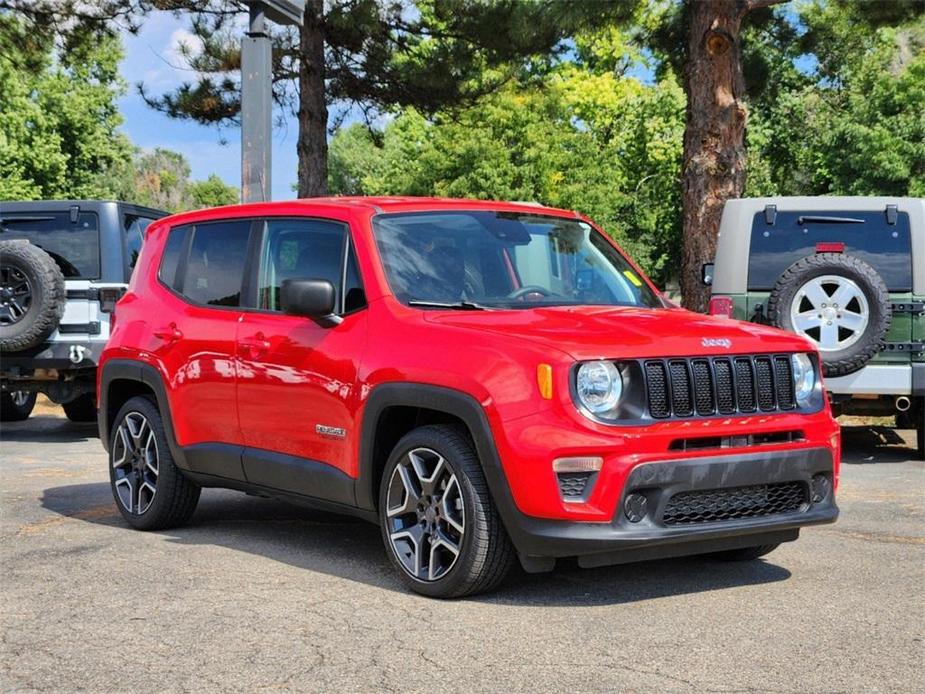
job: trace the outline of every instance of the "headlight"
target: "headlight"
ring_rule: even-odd
[[[579,403],[593,414],[598,415],[604,415],[616,409],[623,392],[623,384],[620,372],[612,362],[606,361],[597,361],[582,363],[577,372],[576,383],[576,392]]]
[[[814,391],[816,379],[815,372],[812,361],[807,354],[792,354],[792,367],[795,397],[798,405],[804,406],[808,403],[812,396]]]

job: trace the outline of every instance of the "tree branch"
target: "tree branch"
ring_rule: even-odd
[[[746,2],[745,13],[751,12],[751,11],[789,2],[789,0],[749,0]]]

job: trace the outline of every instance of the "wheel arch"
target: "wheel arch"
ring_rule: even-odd
[[[153,397],[160,413],[173,457],[178,466],[184,469],[188,469],[183,451],[177,443],[165,385],[162,376],[154,366],[133,360],[121,359],[114,359],[106,362],[102,367],[100,377],[98,412],[98,422],[101,441],[105,449],[109,450],[111,429],[119,410],[131,397],[140,396]]]
[[[357,506],[365,510],[376,511],[379,483],[387,458],[400,438],[413,429],[427,424],[442,423],[462,425],[473,442],[491,492],[504,520],[507,508],[512,508],[513,501],[505,480],[487,416],[482,405],[469,394],[445,387],[414,383],[388,383],[374,387],[368,397],[362,418],[356,496]]]

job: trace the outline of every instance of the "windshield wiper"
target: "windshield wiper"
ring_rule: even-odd
[[[491,310],[491,308],[471,301],[447,302],[439,302],[423,300],[410,300],[408,303],[409,306],[413,306],[431,308],[438,308],[454,310]]]

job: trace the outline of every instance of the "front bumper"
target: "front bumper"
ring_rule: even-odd
[[[576,556],[583,567],[701,553],[796,540],[800,527],[834,522],[839,515],[834,496],[834,462],[830,448],[803,448],[754,453],[668,460],[637,465],[630,473],[611,521],[607,523],[544,519],[527,516],[502,499],[506,496],[495,494],[507,530],[527,570],[545,570],[551,568],[556,558]],[[798,509],[730,520],[711,520],[680,525],[667,525],[663,519],[666,504],[680,492],[704,490],[724,490],[790,482],[805,486],[805,496]],[[634,493],[642,494],[647,500],[645,516],[637,522],[631,522],[623,511],[626,497]],[[830,482],[828,494],[818,502],[812,502],[811,480],[817,475],[826,476]]]

